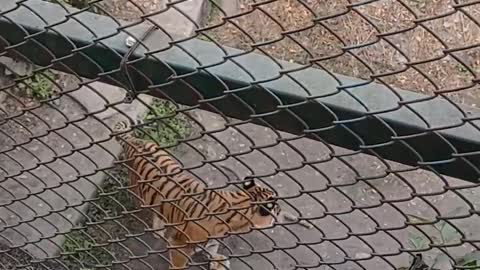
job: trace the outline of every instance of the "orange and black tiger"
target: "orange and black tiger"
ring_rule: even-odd
[[[243,190],[237,191],[231,191],[207,189],[204,183],[184,171],[178,161],[154,143],[137,138],[131,134],[130,122],[120,121],[114,126],[114,132],[121,133],[116,137],[123,149],[123,157],[128,168],[131,187],[141,203],[141,207],[151,209],[153,213],[153,219],[152,230],[156,232],[156,237],[165,239],[169,242],[170,250],[170,269],[184,269],[192,255],[200,249],[195,246],[200,245],[211,255],[210,269],[229,269],[229,262],[226,257],[217,253],[219,246],[218,241],[208,239],[225,236],[228,232],[249,232],[252,228],[261,229],[272,226],[280,210],[275,198],[275,193],[270,189],[256,185],[253,180],[243,181]]]

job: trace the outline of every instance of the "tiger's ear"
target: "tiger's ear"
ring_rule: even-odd
[[[246,190],[248,190],[255,186],[255,182],[254,179],[250,178],[247,181],[243,182],[243,188]]]

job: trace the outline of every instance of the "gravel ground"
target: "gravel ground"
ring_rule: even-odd
[[[233,269],[291,269],[296,265],[315,265],[320,260],[334,264],[346,257],[361,258],[373,253],[396,252],[400,246],[409,246],[409,234],[418,230],[412,227],[386,232],[377,230],[378,226],[388,227],[403,224],[407,213],[429,219],[450,213],[463,214],[480,206],[480,188],[459,189],[467,183],[420,170],[405,170],[398,173],[391,173],[394,169],[407,168],[402,165],[305,139],[297,139],[287,142],[279,140],[290,135],[273,131],[267,128],[246,124],[236,129],[230,128],[221,132],[211,132],[187,145],[178,148],[176,154],[187,166],[202,164],[193,172],[214,187],[229,180],[215,168],[216,163],[204,160],[223,159],[228,152],[239,154],[222,162],[242,175],[252,174],[270,175],[282,168],[294,168],[301,164],[311,164],[260,179],[278,191],[285,209],[307,218],[313,218],[314,231],[310,231],[298,225],[278,226],[271,230],[251,233],[243,237],[232,237],[225,241],[228,248],[222,248],[225,253],[246,254],[252,251],[269,250],[276,246],[276,251],[233,259]],[[375,28],[365,18],[374,23],[381,33],[411,26],[414,15],[397,1],[388,0],[360,6],[342,16],[325,21],[323,25],[300,31],[277,42],[262,46],[263,51],[274,57],[306,64],[311,57],[326,57],[337,53],[346,45],[362,44],[375,40]],[[279,0],[262,4],[254,11],[206,33],[225,45],[245,49],[255,42],[262,42],[281,36],[280,32],[307,27],[313,17],[311,10],[322,16],[340,13],[350,1]],[[439,55],[443,48],[441,42],[424,28],[418,27],[405,33],[389,37],[405,54],[399,53],[384,40],[356,50],[355,54],[377,73],[398,70],[406,61],[414,61]],[[127,238],[119,245],[111,245],[115,258],[127,260],[118,268],[127,269],[165,269],[164,244],[143,231],[142,222],[135,222],[130,218],[121,218],[121,224],[106,224],[104,229],[113,234],[108,236],[93,226],[87,228],[86,233],[100,243],[126,235],[124,225],[128,232],[139,232],[138,236]],[[449,56],[385,78],[384,82],[396,87],[432,95],[438,89],[448,89],[469,84],[474,75],[460,63]],[[458,13],[425,23],[431,29],[447,44],[471,44],[480,42],[480,31],[478,25],[462,13]],[[104,0],[99,5],[108,13],[123,19],[132,20],[142,14],[158,10],[162,6],[158,0]],[[373,72],[349,53],[320,63],[328,70],[367,79]],[[409,265],[410,256],[403,254],[384,258],[377,256],[359,263],[352,262],[336,265],[336,270],[371,269],[389,269],[391,263],[398,267]],[[429,16],[448,9],[450,2],[446,0],[428,1],[404,1],[418,14]],[[455,220],[454,225],[471,239],[480,237],[477,215]],[[458,102],[472,106],[479,104],[478,85],[464,90],[445,95]],[[197,111],[192,114],[208,131],[222,127],[226,121],[217,115]],[[458,56],[475,72],[480,72],[480,56],[478,48],[458,52]],[[14,260],[30,260],[30,256],[19,253],[1,257],[5,265],[19,264]],[[477,248],[474,243],[451,248],[449,252],[458,255]],[[210,15],[209,25],[219,24],[221,13],[214,10]],[[253,1],[239,0],[239,11],[248,11]],[[480,8],[465,7],[466,12],[478,18]],[[427,252],[427,260],[431,262],[438,249]],[[344,240],[319,241],[322,236]],[[307,243],[311,241],[318,244],[292,246],[292,243]],[[149,224],[148,215],[138,215]],[[424,227],[428,234],[435,235],[431,228]],[[394,203],[379,203],[386,200],[399,200]],[[139,258],[132,260],[125,259],[133,254]],[[251,148],[259,145],[273,145],[263,148]],[[121,178],[121,171],[111,173]],[[412,193],[421,194],[407,200]],[[334,157],[349,152],[347,157]],[[357,179],[370,177],[371,180],[361,181]],[[311,269],[330,269],[326,267],[315,267]],[[422,73],[433,79],[433,84]],[[244,29],[248,34],[242,32],[237,27]]]

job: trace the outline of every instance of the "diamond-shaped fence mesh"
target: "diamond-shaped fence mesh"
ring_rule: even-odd
[[[0,269],[401,269],[477,269],[480,265],[480,180],[480,129],[478,125],[480,94],[480,2],[455,0],[260,0],[1,0],[0,9]]]

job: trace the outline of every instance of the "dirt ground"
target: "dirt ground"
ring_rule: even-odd
[[[398,1],[394,0],[374,1],[356,5],[362,1],[332,0],[286,0],[266,1],[261,4],[252,0],[237,0],[239,8],[238,13],[245,14],[222,23],[223,13],[215,5],[211,5],[211,13],[206,27],[217,26],[212,29],[201,32],[223,45],[246,50],[251,49],[251,44],[266,43],[254,49],[257,53],[269,55],[276,58],[303,64],[312,63],[314,67],[324,69],[336,73],[370,80],[370,75],[389,74],[380,77],[376,82],[386,84],[392,87],[433,95],[445,92],[444,96],[456,102],[476,107],[480,101],[478,84],[472,83],[480,71],[480,28],[478,3],[455,10],[452,8],[453,0],[414,0]],[[97,5],[115,17],[127,20],[134,20],[142,14],[152,13],[161,9],[161,1],[104,0]],[[419,23],[414,23],[417,18],[431,18]],[[459,48],[448,53],[444,50]]]
[[[454,12],[452,5],[454,1],[447,0],[367,1],[326,0],[308,0],[304,1],[288,0],[266,1],[260,4],[256,1],[240,0],[240,11],[247,14],[231,19],[222,26],[206,32],[221,44],[242,49],[250,49],[250,44],[266,43],[255,51],[281,59],[305,64],[312,62],[318,67],[337,73],[367,79],[374,74],[395,73],[388,76],[383,76],[376,82],[388,84],[393,87],[432,95],[436,92],[465,88],[444,95],[459,103],[475,106],[479,103],[478,84],[471,83],[480,71],[480,24],[478,20],[480,13],[478,4],[465,7]],[[209,26],[221,24],[222,13],[216,9],[212,14]],[[415,24],[416,18],[432,18],[438,14],[453,14]],[[467,48],[471,44],[472,48],[455,51],[447,55],[444,49]],[[378,37],[379,34],[392,33],[397,33]],[[250,6],[257,2],[255,10]],[[356,46],[360,48],[344,50]],[[419,63],[429,59],[427,63]],[[318,23],[313,24],[315,18]]]

